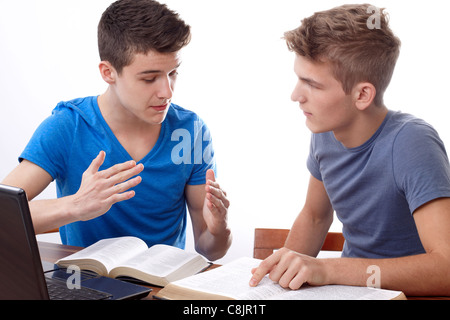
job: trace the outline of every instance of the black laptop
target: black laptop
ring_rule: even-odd
[[[21,189],[0,184],[0,299],[4,300],[31,299],[36,300],[40,299],[49,300],[67,300],[138,299],[148,295],[151,289],[138,285],[85,272],[77,273],[78,281],[71,282],[75,274],[72,270],[60,269],[55,265],[41,261],[25,191]]]

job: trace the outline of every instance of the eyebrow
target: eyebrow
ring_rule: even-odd
[[[147,70],[143,71],[137,74],[140,75],[153,74],[157,73],[161,73],[164,71],[160,70]],[[175,70],[179,68],[181,64],[180,62],[179,64],[172,69],[173,70]]]
[[[323,84],[320,83],[310,78],[300,77],[299,79],[310,84],[315,85],[313,86],[323,87]]]
[[[143,75],[148,74],[159,73],[163,72],[160,70],[145,70],[147,71],[143,71],[139,73],[137,74],[139,75]]]

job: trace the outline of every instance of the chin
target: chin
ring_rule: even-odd
[[[158,113],[153,112],[149,113],[141,114],[140,119],[151,125],[159,125],[163,123],[167,115],[167,110],[166,110],[162,112],[156,112]]]
[[[154,125],[161,125],[164,121],[166,117],[167,114],[165,113],[162,115],[154,116],[148,121],[147,122]]]
[[[324,127],[315,126],[307,122],[306,125],[309,130],[313,133],[316,134],[323,133],[331,131],[331,129],[323,128]]]

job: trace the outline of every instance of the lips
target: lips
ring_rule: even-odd
[[[304,115],[307,117],[313,116],[312,115],[312,113],[310,113],[304,110],[302,110]]]
[[[155,110],[160,112],[165,110],[168,106],[169,105],[167,102],[166,104],[158,106],[151,106],[151,108]]]

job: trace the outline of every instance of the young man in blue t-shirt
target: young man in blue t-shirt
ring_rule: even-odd
[[[443,143],[430,125],[409,115],[388,110],[383,101],[383,95],[391,79],[399,53],[400,42],[390,29],[384,11],[368,5],[346,5],[316,14],[303,20],[300,27],[285,34],[289,48],[296,53],[294,70],[299,80],[292,94],[292,100],[298,102],[306,118],[306,125],[312,131],[311,148],[307,166],[311,174],[305,205],[293,225],[284,247],[263,261],[254,271],[249,285],[256,286],[266,273],[282,286],[297,289],[305,283],[312,285],[337,284],[365,286],[374,285],[402,291],[408,295],[450,295],[450,193],[450,173],[449,162]],[[333,210],[343,225],[343,234],[346,240],[341,259],[316,259],[333,219]]]
[[[183,248],[185,244],[187,205],[191,217],[196,250],[211,260],[222,258],[231,244],[231,234],[227,223],[228,201],[226,194],[215,180],[215,162],[209,130],[197,115],[172,103],[174,87],[181,61],[180,50],[190,41],[190,29],[178,15],[156,1],[148,0],[120,0],[111,4],[103,14],[98,27],[98,41],[101,61],[99,65],[100,74],[109,87],[102,95],[59,103],[50,116],[38,128],[20,157],[20,164],[4,179],[3,183],[24,188],[30,200],[44,190],[52,180],[56,180],[58,199],[31,201],[30,206],[36,233],[59,227],[63,244],[87,246],[103,238],[131,235],[142,238],[150,246],[157,243],[164,243]]]

